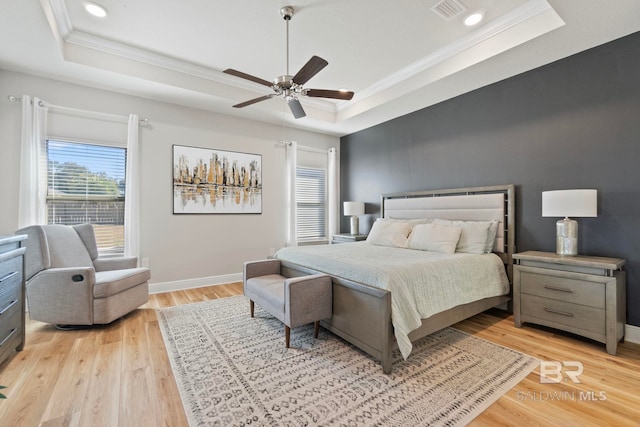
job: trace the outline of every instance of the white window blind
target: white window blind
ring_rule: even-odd
[[[121,147],[53,140],[47,140],[47,216],[49,224],[59,224],[72,225],[91,222],[94,226],[98,248],[101,255],[120,254],[124,253],[124,217],[126,149]]]
[[[328,240],[327,233],[327,173],[326,169],[320,169],[296,166],[296,196],[297,218],[297,238],[300,243],[308,242],[323,241]]]

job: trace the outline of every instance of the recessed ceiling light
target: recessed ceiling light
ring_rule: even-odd
[[[467,17],[464,21],[464,24],[468,26],[473,26],[479,23],[483,18],[483,14],[480,12],[475,12]]]
[[[94,16],[99,17],[101,18],[106,16],[107,12],[105,8],[97,4],[88,2],[84,4],[85,10],[90,14]]]

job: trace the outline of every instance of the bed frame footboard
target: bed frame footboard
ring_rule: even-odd
[[[390,374],[392,369],[392,352],[397,346],[393,332],[391,316],[391,292],[352,281],[332,276],[333,289],[333,313],[330,319],[320,322],[328,330],[349,342],[381,362],[384,374]],[[488,298],[455,307],[422,320],[422,325],[408,335],[413,342],[444,328],[489,309],[508,302],[511,298],[506,295]],[[294,277],[319,273],[318,271],[286,261],[281,261],[281,274],[287,277]]]

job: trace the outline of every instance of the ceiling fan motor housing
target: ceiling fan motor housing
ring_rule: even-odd
[[[293,81],[293,76],[289,75],[281,75],[273,80],[273,83],[276,88],[286,89],[290,89],[294,86],[296,85]]]
[[[283,19],[287,20],[291,20],[292,17],[294,13],[294,10],[292,6],[285,6],[280,9],[280,12],[283,17]]]

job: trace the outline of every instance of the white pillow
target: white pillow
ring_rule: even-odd
[[[441,219],[434,219],[432,223],[451,226],[460,226],[462,229],[461,235],[456,247],[456,252],[481,254],[485,253],[488,240],[488,236],[491,225],[491,221],[456,221]]]
[[[495,220],[494,221],[490,221],[491,224],[488,231],[487,236],[487,240],[485,248],[485,253],[489,253],[493,252],[493,250],[495,243],[496,236],[498,231],[499,221]]]
[[[438,224],[420,224],[414,226],[408,240],[408,248],[450,254],[454,253],[462,231],[462,227],[456,226],[449,226]]]
[[[409,223],[390,220],[379,220],[373,223],[372,228],[367,237],[366,242],[370,244],[385,246],[407,248],[407,238],[410,233],[412,228]]]

